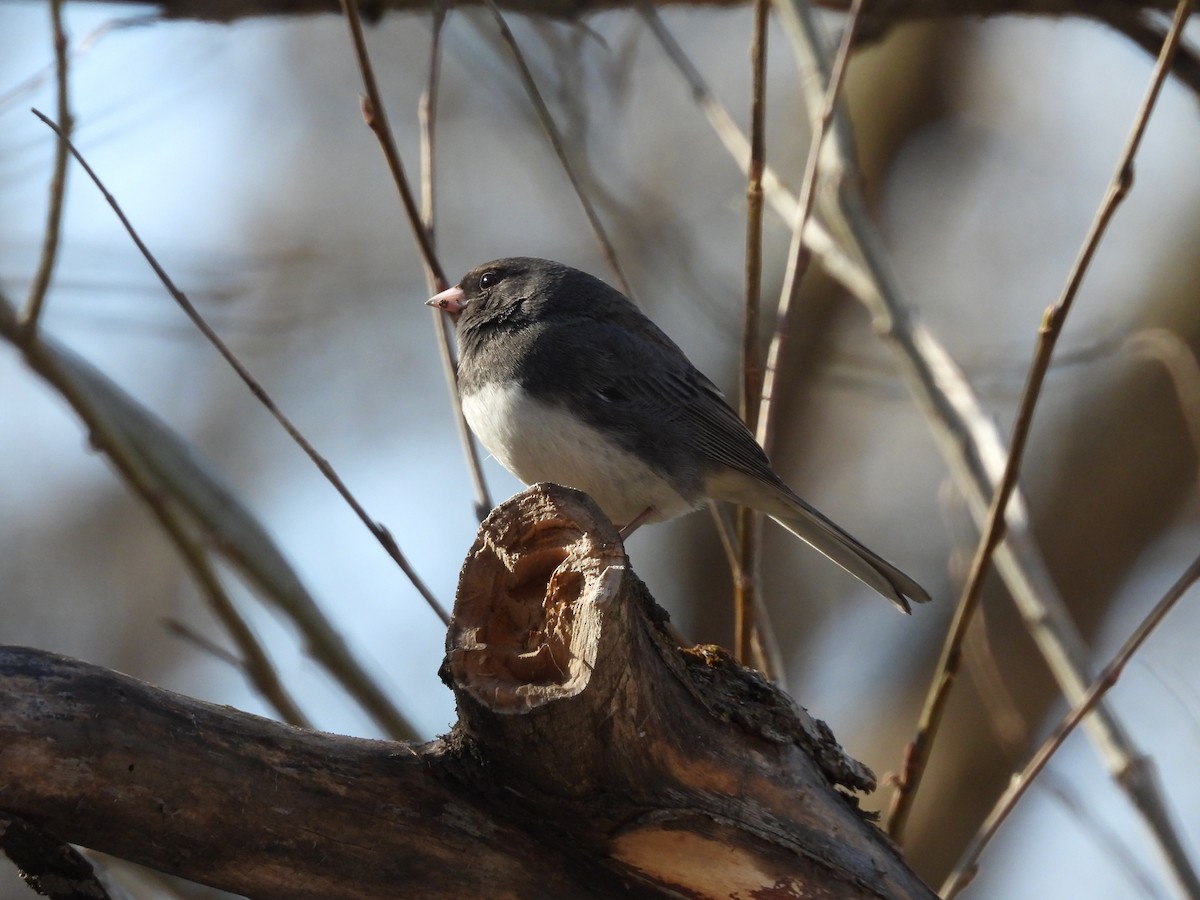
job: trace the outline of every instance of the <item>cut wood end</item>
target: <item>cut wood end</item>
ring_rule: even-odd
[[[454,685],[494,712],[521,713],[550,702],[577,694],[587,686],[594,663],[604,602],[616,593],[628,563],[616,529],[585,494],[552,484],[539,484],[501,504],[486,518],[461,572],[455,608],[447,638],[446,671]]]
[[[612,856],[647,880],[680,895],[697,898],[753,897],[758,898],[807,898],[811,900],[847,900],[881,896],[864,886],[846,883],[843,873],[750,839],[744,831],[726,824],[693,816],[682,815],[677,819],[636,826],[616,837],[611,846]]]

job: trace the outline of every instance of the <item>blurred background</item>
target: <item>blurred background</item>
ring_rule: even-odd
[[[343,22],[332,16],[208,25],[131,20],[129,7],[67,5],[76,142],[172,277],[398,544],[446,607],[478,523],[434,338],[422,265],[375,140],[361,122],[359,76]],[[1044,308],[1057,297],[1104,190],[1154,62],[1122,37],[1088,21],[1003,19],[900,26],[854,56],[847,85],[867,192],[907,298],[950,351],[1006,435]],[[1148,130],[1132,195],[1118,214],[1069,321],[1037,417],[1023,476],[1040,548],[1100,667],[1191,560],[1200,541],[1195,350],[1200,342],[1200,122],[1194,93],[1170,82]],[[919,411],[860,305],[813,266],[786,359],[774,466],[801,495],[924,584],[936,599],[908,619],[773,525],[765,526],[764,589],[784,655],[787,689],[881,777],[899,768],[978,534]],[[180,432],[266,526],[346,640],[427,738],[454,723],[453,697],[437,678],[445,630],[371,536],[171,301],[96,190],[71,167],[61,255],[43,326]],[[576,24],[509,18],[613,241],[639,303],[731,397],[737,397],[746,184],[641,17],[617,10]],[[0,347],[0,640],[76,656],[194,696],[269,715],[270,710],[235,669],[167,628],[171,621],[230,646],[155,520],[94,449],[71,409],[6,346]],[[487,11],[459,10],[447,19],[436,135],[437,245],[452,280],[485,259],[514,254],[552,257],[613,280]],[[976,642],[952,700],[905,843],[914,867],[936,887],[1013,771],[1067,707],[994,576],[984,597],[988,654]],[[1081,732],[1071,739],[984,857],[969,898],[1179,896],[1154,841]],[[0,4],[0,289],[21,303],[37,265],[55,140],[28,108],[54,114],[52,30],[43,4]],[[1189,597],[1125,672],[1110,701],[1138,747],[1156,762],[1187,848],[1200,850],[1198,601]],[[635,568],[686,635],[729,645],[731,581],[709,516],[700,514],[636,533],[627,547]],[[375,726],[305,654],[294,629],[230,577],[227,582],[293,693],[319,729],[378,737]],[[748,125],[751,8],[665,10],[663,20],[743,127]],[[409,177],[417,177],[417,106],[427,78],[430,16],[389,15],[367,35]],[[790,47],[774,27],[769,65],[768,161],[797,190],[810,138]],[[763,301],[772,309],[783,277],[789,229],[767,211]],[[135,897],[210,893],[131,874]],[[494,502],[521,487],[491,459],[484,464]],[[25,896],[7,861],[0,862],[0,896]],[[886,807],[887,783],[866,807]]]

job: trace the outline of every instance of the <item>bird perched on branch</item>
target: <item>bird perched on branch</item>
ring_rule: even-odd
[[[476,267],[452,287],[426,301],[457,320],[458,378],[465,418],[482,443],[509,471],[526,483],[550,481],[587,492],[626,536],[642,523],[663,521],[693,510],[711,499],[747,506],[764,513],[908,613],[909,601],[926,602],[930,597],[915,581],[870,550],[794,493],[773,470],[765,453],[710,380],[699,372],[675,343],[621,293],[591,275],[559,263],[533,258],[506,258]]]

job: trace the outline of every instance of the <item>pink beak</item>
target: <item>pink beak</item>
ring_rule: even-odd
[[[454,286],[437,294],[426,301],[426,305],[440,309],[455,317],[466,307],[467,303],[464,292],[460,286]]]

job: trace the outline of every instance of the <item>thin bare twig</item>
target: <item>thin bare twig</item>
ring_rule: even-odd
[[[820,210],[840,236],[837,242],[812,219],[804,237],[827,271],[863,303],[870,314],[875,333],[892,352],[898,368],[921,412],[927,417],[935,442],[981,531],[993,493],[1002,476],[1006,455],[1000,432],[956,362],[931,329],[922,324],[918,310],[907,302],[867,207],[856,172],[848,117],[839,109],[826,149],[839,157],[840,167],[827,171],[822,182],[830,188]],[[995,562],[1026,627],[1069,702],[1078,702],[1090,683],[1087,647],[1066,607],[1030,529],[1027,507],[1018,487],[1008,503],[1006,536],[995,552]],[[1109,703],[1101,703],[1083,724],[1117,785],[1125,792],[1159,842],[1182,882],[1196,879],[1168,810],[1164,791]],[[810,8],[804,3],[780,3],[780,18],[793,46],[810,109],[820,107],[829,69],[820,35]],[[734,150],[735,139],[717,129],[733,157],[745,168],[744,157]],[[787,203],[781,195],[773,205],[778,209]]]
[[[426,228],[409,184],[402,161],[391,130],[367,48],[356,0],[340,0],[366,92],[362,102],[364,120],[377,139],[398,192],[425,266],[427,286],[432,293],[446,289],[449,284],[436,254],[432,232]],[[449,390],[452,409],[475,492],[475,513],[481,521],[491,509],[491,501],[483,475],[478,450],[463,416],[455,369],[450,348],[452,342],[445,315],[433,309],[431,314]],[[436,62],[431,60],[431,71],[436,67]],[[435,49],[439,44],[435,35]]]
[[[754,616],[755,626],[751,636],[751,665],[780,685],[787,685],[787,672],[775,628],[767,610],[761,591],[755,591],[753,597],[755,604],[755,612]]]
[[[730,527],[721,507],[714,501],[708,501],[707,506],[709,510],[724,553],[734,579],[741,578],[739,569],[740,563],[733,536],[733,531]]]
[[[119,204],[84,158],[55,123],[35,109],[35,114],[66,142],[72,154],[100,191],[141,253],[172,297],[207,340],[212,344],[254,395],[316,466],[398,565],[429,606],[442,621],[448,624],[449,617],[406,559],[387,528],[371,518],[330,465],[303,436],[292,422],[276,405],[267,393],[219,336],[214,332],[187,297],[173,282],[135,230]]]
[[[836,98],[841,89],[851,46],[861,14],[861,0],[856,0],[844,30],[824,106],[814,125],[806,171],[793,229],[792,250],[765,364],[758,384],[744,389],[744,402],[749,406],[757,401],[757,410],[746,415],[748,427],[755,431],[758,441],[769,454],[771,450],[774,416],[774,384],[790,323],[790,313],[810,257],[806,237],[818,171],[819,150],[835,108]],[[749,583],[739,582],[740,590],[734,594],[739,614],[735,620],[737,636],[749,644],[755,629],[753,610],[762,606],[761,597],[757,597],[758,583],[756,567],[757,549],[761,544],[761,516],[744,509],[739,520],[743,571],[752,573]],[[750,185],[758,188],[760,217],[757,225],[761,228],[762,159],[755,161],[755,146],[764,136],[751,132]],[[748,331],[753,324],[754,360],[757,366],[758,315],[756,306],[752,323],[748,314],[745,327]],[[760,0],[764,18],[766,14],[766,2]],[[751,338],[748,334],[743,340],[748,344]],[[751,266],[748,252],[747,270]],[[739,653],[744,652],[739,641]]]
[[[998,745],[1014,761],[1028,744],[1030,729],[1003,677],[988,632],[985,608],[981,607],[968,632],[966,641],[967,671],[974,684]]]
[[[440,78],[442,37],[443,28],[448,12],[441,4],[435,7],[432,26],[427,86],[419,105],[422,208],[422,224],[433,245],[436,236],[435,143],[438,87]],[[464,450],[474,493],[474,512],[481,522],[491,510],[492,503],[483,473],[478,447],[463,414],[457,379],[455,356],[455,338],[447,323],[447,317],[440,310],[430,309],[443,372],[450,391],[451,408],[461,446]],[[440,288],[429,278],[431,293]]]
[[[751,634],[746,664],[756,669],[770,679],[780,684],[786,683],[786,671],[776,635],[760,591],[754,591],[751,597],[756,605],[753,616],[755,627]],[[735,529],[721,505],[710,500],[707,504],[735,586],[743,579],[739,557],[734,537]]]
[[[36,331],[55,266],[61,235],[61,225],[66,185],[68,153],[65,137],[56,142],[54,163],[50,186],[46,226],[43,233],[43,246],[38,268],[35,274],[23,316],[23,325],[31,334]],[[62,0],[51,0],[50,7],[52,23],[55,60],[57,114],[65,135],[69,136],[73,128],[73,120],[69,107],[68,41],[64,31],[62,17]]]
[[[1004,792],[942,886],[939,895],[947,900],[957,894],[973,876],[979,857],[984,849],[1049,760],[1088,713],[1116,683],[1127,663],[1190,588],[1200,579],[1200,557],[1197,557],[1122,646],[1110,662],[1096,678],[1084,696],[1061,721]]]
[[[935,442],[978,525],[982,528],[990,499],[1003,471],[1005,452],[1000,432],[958,365],[932,330],[923,324],[918,310],[906,301],[853,173],[854,159],[839,148],[839,130],[835,129],[830,143],[852,175],[839,182],[835,198],[822,209],[838,225],[843,247],[818,219],[810,219],[803,237],[826,271],[862,303],[871,316],[877,335],[891,352],[918,408],[927,417]],[[995,553],[996,564],[1029,632],[1068,699],[1080,699],[1089,684],[1086,644],[1070,616],[1032,535],[1025,503],[1018,487],[1008,505],[1006,537]],[[1188,869],[1160,787],[1113,710],[1103,701],[1083,724],[1118,785],[1123,789],[1181,872]],[[748,171],[748,141],[652,9],[640,1],[638,8],[670,60],[675,64],[729,154],[744,173]],[[781,17],[792,38],[803,85],[809,86],[812,107],[819,106],[828,68],[814,22],[806,6],[783,6]],[[796,201],[768,166],[764,172],[764,192],[773,210],[789,223],[794,219]]]
[[[863,0],[853,0],[837,51],[821,106],[810,110],[812,133],[809,152],[797,207],[787,268],[776,315],[775,327],[768,353],[761,392],[757,436],[759,442],[769,454],[773,441],[775,381],[790,328],[791,312],[799,295],[799,288],[812,257],[806,238],[807,225],[811,217],[821,170],[822,150],[826,136],[833,122],[842,85],[844,80],[851,48],[861,19]]]
[[[742,418],[753,432],[759,414],[758,403],[762,387],[761,355],[759,330],[762,275],[762,235],[764,202],[763,185],[763,172],[765,168],[766,70],[770,0],[755,0],[753,32],[751,47],[752,70],[750,111],[751,117],[749,168],[747,179],[747,222],[745,244],[745,278],[742,345]]]
[[[520,79],[553,150],[582,208],[600,248],[622,291],[632,300],[636,300],[631,284],[620,265],[615,249],[599,216],[589,198],[584,186],[568,156],[561,134],[542,96],[522,51],[498,5],[492,0],[484,0],[496,23],[502,38],[512,53]]]
[[[362,103],[364,119],[376,135],[395,183],[423,260],[434,287],[441,290],[449,285],[434,248],[431,236],[423,226],[420,211],[409,184],[399,152],[394,140],[367,48],[361,19],[356,0],[342,0],[342,6],[366,93]]]
[[[1017,411],[1004,474],[996,490],[981,539],[939,663],[901,779],[888,814],[887,826],[893,837],[901,833],[909,813],[962,658],[962,643],[981,594],[982,582],[1005,531],[1005,507],[1017,483],[1018,474],[1046,372],[1063,325],[1111,218],[1129,191],[1133,180],[1133,161],[1165,79],[1192,2],[1181,0],[1171,29],[1161,51],[1154,72],[1098,212],[1094,218],[1059,299],[1045,313],[1040,327],[1037,345]]]
[[[232,669],[240,671],[242,667],[242,662],[235,653],[223,647],[215,640],[200,632],[181,620],[173,617],[164,617],[161,621],[166,630],[217,660],[224,663]]]
[[[751,171],[751,143],[740,130],[728,111],[710,89],[651,4],[640,1],[638,10],[669,59],[677,68],[687,83],[694,99],[699,103],[729,153],[733,156],[748,179]],[[771,630],[760,590],[753,593],[755,628],[748,630],[753,657],[761,671],[771,673],[776,680],[783,680],[785,675],[776,639]],[[773,170],[763,159],[760,182],[764,198],[781,218],[789,222],[796,207],[795,201]],[[840,251],[819,223],[811,222],[805,238],[830,255],[838,255]],[[718,517],[721,538],[726,547],[735,586],[744,582],[743,571],[731,545],[725,520]]]
[[[742,373],[741,414],[749,429],[754,431],[762,383],[760,340],[760,313],[762,276],[763,172],[765,165],[766,69],[770,0],[755,0],[751,59],[752,63],[750,156],[747,183],[747,222],[745,244],[745,281],[743,311],[741,367]],[[736,658],[745,663],[751,659],[753,636],[758,626],[756,612],[762,607],[758,560],[761,543],[761,515],[746,506],[738,509],[737,528],[739,547],[739,566],[735,569],[734,592],[734,645]],[[768,677],[779,677],[779,673],[768,673]]]
[[[263,648],[235,607],[212,567],[206,552],[197,538],[186,527],[149,474],[143,470],[131,454],[124,454],[97,418],[90,423],[94,440],[105,443],[110,457],[150,508],[190,569],[201,591],[243,654],[242,670],[250,682],[286,722],[308,728],[304,715],[283,687]],[[49,209],[41,259],[21,323],[23,332],[22,343],[28,354],[37,352],[32,348],[55,264],[60,238],[67,165],[73,121],[69,108],[68,79],[68,41],[63,28],[61,0],[53,0],[50,4],[53,28],[59,128],[38,114],[58,135]]]

